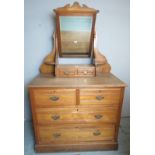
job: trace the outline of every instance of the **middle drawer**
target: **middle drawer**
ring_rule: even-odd
[[[77,112],[77,109],[71,109],[67,108],[60,109],[47,108],[49,109],[43,108],[37,108],[36,111],[36,119],[38,124],[43,125],[58,123],[81,123],[98,123],[104,122],[111,123],[115,123],[117,120],[117,109],[107,108],[104,110],[80,109]]]

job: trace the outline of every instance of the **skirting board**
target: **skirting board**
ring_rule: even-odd
[[[117,150],[118,148],[118,143],[116,142],[87,142],[89,143],[83,142],[85,143],[81,143],[67,144],[45,144],[47,145],[43,144],[36,144],[35,147],[35,151],[38,152],[59,152],[57,151],[61,152],[76,151],[87,151],[104,150]]]

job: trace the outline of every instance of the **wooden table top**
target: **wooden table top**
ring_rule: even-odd
[[[54,87],[58,88],[65,87],[73,88],[74,87],[78,88],[93,87],[126,87],[127,85],[115,76],[113,74],[109,73],[106,73],[99,75],[95,77],[91,77],[69,78],[60,78],[49,75],[39,75],[35,78],[32,81],[29,85],[29,87]]]

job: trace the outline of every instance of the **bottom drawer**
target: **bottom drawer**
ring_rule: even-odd
[[[68,142],[81,141],[85,141],[110,140],[114,140],[115,130],[115,126],[111,124],[107,125],[98,126],[90,125],[81,125],[81,124],[79,125],[60,126],[53,127],[51,126],[40,126],[38,127],[39,137],[39,143],[45,143],[43,144],[50,143],[65,143],[66,141]]]

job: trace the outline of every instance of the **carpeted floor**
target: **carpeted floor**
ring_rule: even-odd
[[[116,151],[100,151],[82,152],[68,152],[62,153],[64,152],[58,153],[35,153],[34,148],[34,138],[32,128],[32,122],[30,121],[25,121],[24,126],[25,133],[24,136],[24,155],[57,155],[130,155],[130,118],[128,117],[123,117],[125,118],[121,118],[121,123],[119,133],[119,149]]]

